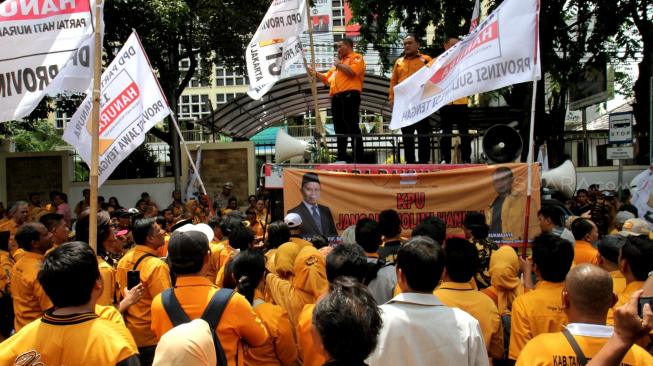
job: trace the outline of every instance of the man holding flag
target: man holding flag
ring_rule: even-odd
[[[394,87],[406,79],[420,69],[431,62],[432,58],[419,52],[420,43],[414,34],[409,34],[404,37],[404,56],[397,59],[393,67],[389,90],[389,100],[392,106],[394,102]],[[405,162],[411,164],[415,164],[415,140],[413,136],[416,130],[419,136],[418,139],[419,144],[418,153],[418,163],[423,164],[428,164],[430,159],[430,137],[431,127],[427,118],[426,118],[414,124],[402,128],[403,137]]]
[[[359,125],[359,119],[360,95],[362,91],[365,72],[365,62],[361,54],[353,52],[353,40],[345,38],[337,43],[338,56],[333,67],[325,73],[317,72],[307,65],[309,72],[312,76],[316,76],[329,86],[332,100],[332,113],[335,133],[342,136],[337,136],[337,161],[360,162],[364,156],[363,142]],[[349,136],[352,138],[353,159],[348,158],[346,154]],[[356,137],[348,135],[357,135]]]

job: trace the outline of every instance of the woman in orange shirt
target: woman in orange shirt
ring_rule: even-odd
[[[270,336],[264,345],[247,349],[244,356],[245,365],[270,366],[289,365],[294,363],[297,357],[297,348],[295,343],[291,325],[287,314],[281,307],[265,302],[260,296],[264,289],[265,256],[257,250],[246,250],[239,253],[228,265],[229,269],[225,273],[225,286],[234,288],[250,302],[254,310],[267,329]]]

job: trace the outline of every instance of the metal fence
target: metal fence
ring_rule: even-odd
[[[142,149],[136,151],[135,154],[148,155],[147,160],[142,157],[136,158],[133,154],[120,164],[111,176],[111,179],[130,179],[161,178],[174,176],[169,152],[169,146],[164,144],[145,144],[144,147],[146,153],[144,154]],[[89,179],[89,167],[83,160],[76,150],[71,152],[71,156],[73,163],[73,182],[87,182]],[[150,164],[150,166],[144,167],[143,163]],[[124,163],[128,161],[131,159],[131,163]]]
[[[357,157],[356,161],[373,164],[393,164],[405,162],[403,135],[386,133],[388,134],[335,135],[325,135],[325,141],[331,161],[334,161],[337,153],[337,136],[358,137],[362,137],[363,141],[365,156],[360,159]],[[422,136],[429,137],[431,157],[430,161],[437,162],[442,161],[440,149],[440,141],[445,138],[456,138],[462,136],[457,134],[437,134],[419,135],[415,134],[414,139]],[[265,162],[275,162],[275,157],[276,149],[274,140],[263,140],[256,143],[256,155],[259,160]],[[472,140],[472,161],[480,161],[480,140],[477,134],[464,135],[469,136]],[[351,141],[349,145],[351,147]]]

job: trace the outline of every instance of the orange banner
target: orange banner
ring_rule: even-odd
[[[448,235],[461,235],[463,221],[467,212],[476,211],[484,213],[490,228],[490,239],[498,243],[517,244],[523,241],[527,187],[528,165],[521,163],[480,166],[428,173],[387,175],[357,174],[298,169],[283,169],[284,211],[297,213],[302,217],[303,236],[310,237],[318,233],[328,237],[330,242],[338,242],[341,232],[364,217],[377,219],[380,212],[387,209],[394,209],[399,213],[404,236],[409,236],[413,228],[427,217],[438,216],[446,223]],[[540,233],[537,212],[540,206],[540,167],[534,164],[532,184],[533,189],[529,225],[529,240]]]

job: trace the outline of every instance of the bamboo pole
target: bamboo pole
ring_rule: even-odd
[[[94,52],[93,71],[92,111],[91,128],[92,143],[91,146],[91,164],[89,178],[90,191],[89,234],[89,245],[97,254],[97,222],[98,200],[98,182],[99,150],[99,122],[101,86],[102,48],[102,32],[101,28],[102,8],[102,0],[96,0]]]
[[[317,92],[317,76],[310,77],[311,83],[311,89],[316,121],[316,129],[315,134],[318,156],[318,162],[322,162],[322,155],[321,151],[323,144],[324,130],[320,116]],[[309,1],[305,1],[306,15],[306,23],[308,27],[309,39],[309,46],[311,58],[311,68],[317,73],[315,69],[315,59],[314,42],[311,17],[310,10]]]

